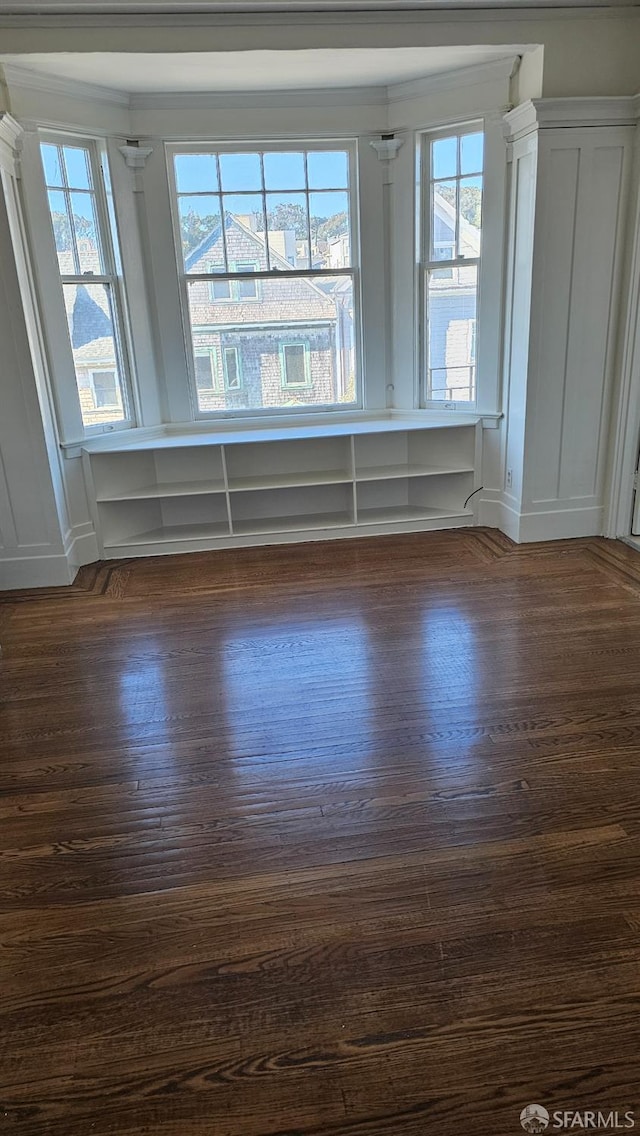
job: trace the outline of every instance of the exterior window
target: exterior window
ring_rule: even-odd
[[[242,379],[241,375],[238,351],[237,347],[225,347],[223,351],[223,360],[225,379],[225,386],[227,391],[239,391],[242,386]]]
[[[423,353],[425,374],[424,399],[426,403],[474,403],[476,398],[476,326],[481,245],[483,175],[483,133],[475,129],[425,138],[423,158],[423,248],[421,273],[424,320]]]
[[[87,430],[128,426],[131,418],[128,380],[124,363],[121,306],[119,283],[115,269],[115,255],[97,154],[93,144],[48,141],[40,144],[50,216],[52,224],[83,424]]]
[[[231,299],[231,282],[228,280],[222,279],[220,280],[213,280],[210,284],[210,296],[213,301],[222,301]]]
[[[258,298],[258,280],[249,278],[241,278],[236,282],[237,296],[239,300],[254,300]],[[249,272],[253,273],[259,271],[259,264],[254,262],[249,262],[241,261],[236,263],[235,267],[238,272]]]
[[[198,390],[210,391],[214,389],[216,385],[216,373],[214,356],[212,350],[204,349],[199,349],[195,355],[195,373],[197,386]]]
[[[289,388],[307,387],[310,381],[309,370],[309,349],[307,344],[284,344],[282,348],[282,382],[284,387]]]
[[[300,145],[257,149],[172,147],[173,201],[183,303],[190,329],[188,352],[192,359],[198,410],[201,415],[245,411],[357,406],[359,401],[357,375],[354,238],[354,149],[342,143],[308,148]],[[197,354],[207,343],[220,344],[225,389],[205,389],[197,379]]]
[[[111,370],[95,371],[92,374],[92,383],[95,405],[99,408],[119,407],[119,396],[117,376],[115,371]]]

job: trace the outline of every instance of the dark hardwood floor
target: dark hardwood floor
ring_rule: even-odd
[[[320,1136],[517,1134],[521,1108],[635,1110],[640,1125],[640,555],[620,543],[586,540],[518,547],[493,530],[465,531],[105,563],[84,569],[73,588],[0,595],[0,745],[0,1133],[34,1136]]]

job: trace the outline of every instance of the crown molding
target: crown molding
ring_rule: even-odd
[[[250,92],[177,92],[132,94],[129,103],[131,109],[180,110],[289,108],[352,106],[383,106],[387,104],[386,87],[325,88],[302,90],[258,90]]]
[[[43,73],[15,64],[5,64],[3,67],[5,80],[10,90],[16,87],[43,92],[47,94],[63,96],[84,101],[128,107],[130,102],[129,94],[112,89],[76,80],[66,79]]]
[[[0,112],[0,167],[14,176],[18,174],[18,156],[21,145],[20,139],[23,132],[23,128],[12,115],[7,112]]]
[[[509,80],[520,57],[515,54],[499,59],[403,83],[387,86],[387,96],[390,103],[408,100],[430,95],[437,92],[461,87],[472,86],[491,81]]]
[[[504,116],[504,132],[507,141],[514,141],[534,131],[552,129],[636,125],[640,116],[640,95],[633,96],[556,98],[530,100],[516,107]]]

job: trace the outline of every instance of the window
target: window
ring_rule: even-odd
[[[92,372],[92,386],[96,408],[119,407],[119,396],[117,376],[115,371],[109,370]]]
[[[174,214],[183,304],[189,327],[188,353],[193,362],[195,402],[199,414],[322,407],[358,406],[354,242],[354,150],[343,143],[314,147],[276,146],[256,149],[170,147]],[[198,353],[214,336],[222,345],[224,392],[213,400],[198,379]]]
[[[113,426],[127,426],[131,418],[128,384],[122,347],[121,300],[115,266],[115,256],[97,153],[92,143],[48,141],[40,144],[50,217],[52,225],[66,312],[70,344],[83,423],[88,431]]]
[[[242,383],[238,351],[237,347],[225,347],[223,351],[223,361],[225,380],[225,386],[227,391],[241,391]]]
[[[282,387],[291,388],[308,387],[310,383],[309,350],[308,345],[301,343],[297,344],[282,344]]]
[[[198,349],[195,354],[195,373],[198,390],[212,391],[216,386],[216,370],[213,350],[209,349]]]
[[[221,280],[212,280],[210,284],[210,296],[213,301],[224,300],[229,300],[232,298],[231,293],[231,281],[223,279]]]
[[[447,402],[472,403],[476,400],[476,327],[481,246],[483,176],[483,133],[474,128],[454,133],[441,134],[425,138],[423,156],[423,246],[421,271],[423,324],[424,400],[427,404]]]
[[[240,279],[236,283],[238,300],[252,300],[258,298],[258,283],[256,279],[247,278]],[[237,272],[255,272],[259,270],[259,264],[255,262],[239,261],[234,267]]]

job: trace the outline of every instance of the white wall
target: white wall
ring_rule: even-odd
[[[505,350],[505,401],[506,417],[501,486],[495,484],[480,517],[487,523],[500,523],[516,540],[540,540],[602,533],[605,526],[606,475],[615,356],[618,338],[624,246],[629,224],[628,212],[635,127],[632,100],[585,104],[545,100],[507,115],[512,134],[510,220]]]

